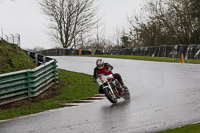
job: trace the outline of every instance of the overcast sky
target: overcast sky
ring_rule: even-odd
[[[49,30],[46,27],[47,21],[45,20],[45,16],[42,14],[38,2],[42,0],[0,0],[0,29],[1,33],[0,36],[2,36],[2,30],[3,28],[3,33],[5,38],[5,35],[11,36],[10,34],[16,35],[17,33],[20,34],[21,38],[21,47],[24,48],[33,48],[38,46],[43,47],[47,49],[53,47],[53,46],[49,40],[49,38],[45,32]],[[102,22],[105,28],[106,34],[107,35],[108,35],[112,34],[113,30],[117,28],[121,28],[127,24],[127,17],[132,15],[134,12],[138,12],[140,9],[145,0],[99,0],[100,5],[99,16],[103,16]]]

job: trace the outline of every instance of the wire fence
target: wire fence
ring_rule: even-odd
[[[19,34],[15,35],[11,34],[9,36],[7,35],[3,35],[6,36],[2,38],[2,37],[0,38],[10,43],[18,45],[20,47],[21,42],[20,39],[20,35]]]

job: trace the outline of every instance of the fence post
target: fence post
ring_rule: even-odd
[[[54,64],[54,73],[53,71],[54,75],[54,82],[56,83],[60,82],[56,79],[58,79],[57,75],[58,77],[57,70],[57,65],[56,64],[57,62],[54,58],[53,66]]]
[[[27,52],[27,53],[30,58],[30,51]]]
[[[7,43],[8,41],[8,36],[6,35],[5,34],[6,38]]]
[[[35,53],[35,62],[38,66],[38,55],[39,54]]]
[[[46,56],[43,56],[43,63],[46,63]]]
[[[20,34],[17,33],[18,37],[17,43],[20,48],[20,42],[21,44],[20,39]]]
[[[31,86],[31,77],[32,75],[29,69],[27,72],[27,81],[28,93],[28,97],[31,97],[31,89],[32,91]]]
[[[2,36],[2,41],[3,39],[3,28],[1,28]]]
[[[12,36],[13,40],[13,45],[14,43],[14,35],[13,34],[9,34]]]

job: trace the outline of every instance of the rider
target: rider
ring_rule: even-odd
[[[96,82],[97,77],[98,79],[99,74],[110,75],[108,74],[113,74],[113,76],[113,77],[119,81],[123,88],[127,88],[126,87],[122,79],[120,74],[116,73],[114,75],[112,72],[113,66],[112,66],[108,63],[103,63],[105,62],[101,59],[97,59],[96,63],[96,67],[94,68],[93,81],[94,82]],[[104,93],[103,90],[102,86],[100,86],[99,89],[99,93]],[[123,90],[119,90],[122,95],[124,93]]]

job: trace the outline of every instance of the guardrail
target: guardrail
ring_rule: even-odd
[[[39,54],[37,53],[32,52],[24,50],[24,53],[25,51],[27,55],[30,56],[34,63],[35,62],[38,66],[47,62],[53,59]]]
[[[39,55],[40,54],[48,56],[56,56],[71,55],[79,55],[79,52],[80,50],[74,49],[59,48],[55,48],[57,49],[53,49],[43,50],[39,51]],[[85,50],[81,50],[81,54],[82,55],[91,55],[91,51]]]
[[[36,54],[35,54],[31,52],[27,52],[35,58],[32,58],[39,66],[33,69],[24,70],[20,71],[3,74],[0,74],[0,106],[9,103],[17,101],[28,98],[36,97],[37,96],[54,84],[58,78],[56,60]]]

